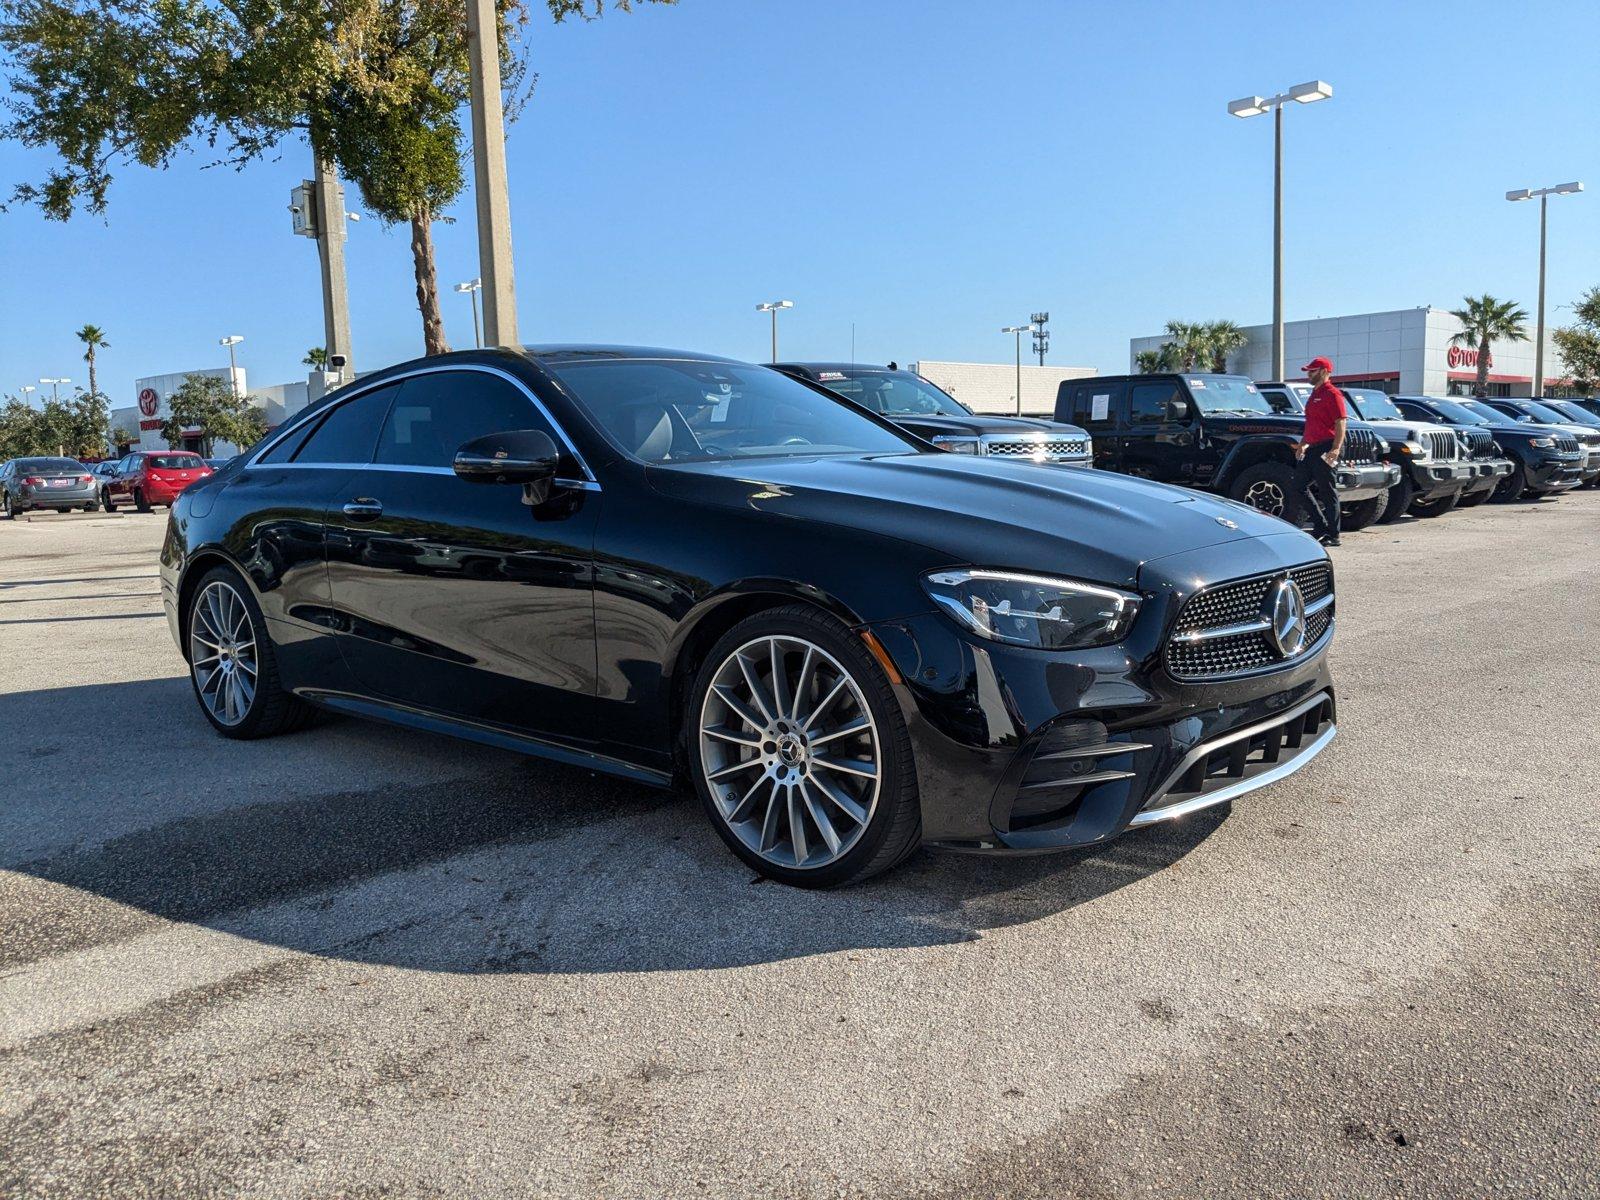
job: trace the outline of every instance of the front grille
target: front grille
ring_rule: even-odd
[[[1427,433],[1428,442],[1431,456],[1435,459],[1448,461],[1457,459],[1459,455],[1458,443],[1453,432],[1447,431],[1432,431]]]
[[[1046,459],[1055,459],[1085,456],[1087,449],[1086,440],[1081,438],[1061,438],[1010,436],[987,436],[981,440],[984,454],[1000,456],[1033,457],[1042,453]]]
[[[1475,429],[1457,430],[1457,438],[1464,442],[1467,455],[1472,459],[1490,459],[1500,457],[1500,449],[1491,435]]]
[[[1295,658],[1286,660],[1279,651],[1265,617],[1269,596],[1286,572],[1277,572],[1204,589],[1185,602],[1167,647],[1168,670],[1176,679],[1209,680],[1262,670],[1299,661],[1319,644],[1333,622],[1333,589],[1332,564],[1321,562],[1290,569],[1287,573],[1299,587],[1308,609],[1305,647]],[[1260,627],[1219,635],[1217,631],[1248,624]],[[1329,601],[1311,611],[1320,601]]]
[[[1554,438],[1556,448],[1559,452],[1567,454],[1577,454],[1580,449],[1579,443],[1575,437],[1563,434],[1557,434]]]
[[[1360,428],[1349,428],[1347,432],[1346,440],[1341,457],[1347,462],[1360,464],[1377,462],[1377,438],[1371,431]]]

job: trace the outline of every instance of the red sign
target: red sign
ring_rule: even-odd
[[[145,419],[147,420],[141,420],[139,424],[141,431],[160,430],[164,423],[158,419],[154,420]]]
[[[156,414],[159,404],[159,397],[153,388],[144,388],[138,394],[138,405],[141,412],[147,417],[152,417]]]
[[[1452,344],[1447,351],[1447,361],[1449,368],[1454,369],[1462,367],[1477,367],[1479,359],[1479,350],[1469,349]],[[1493,366],[1492,355],[1485,355],[1485,364],[1488,368]]]

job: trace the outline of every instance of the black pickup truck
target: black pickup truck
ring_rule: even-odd
[[[1051,421],[973,412],[920,375],[899,368],[840,363],[793,362],[773,364],[776,370],[824,388],[870,410],[947,451],[990,456],[1062,466],[1091,467],[1093,443],[1084,429]]]
[[[1291,516],[1296,461],[1294,450],[1304,431],[1303,418],[1276,413],[1251,380],[1241,376],[1206,373],[1168,373],[1065,380],[1058,389],[1055,419],[1084,427],[1094,439],[1095,466],[1153,479],[1217,492],[1277,516]],[[1388,447],[1379,435],[1361,422],[1351,422],[1336,475],[1346,528],[1360,528],[1374,521],[1386,506],[1388,489],[1401,477],[1398,468],[1381,461]]]

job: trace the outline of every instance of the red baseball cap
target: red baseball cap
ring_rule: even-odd
[[[1321,369],[1333,372],[1333,364],[1331,360],[1324,356],[1319,356],[1314,358],[1308,363],[1301,368],[1303,372],[1308,372],[1313,369]]]

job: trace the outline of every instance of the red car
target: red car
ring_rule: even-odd
[[[128,454],[102,476],[101,501],[106,511],[115,511],[118,502],[132,502],[139,512],[149,512],[154,505],[170,506],[180,493],[190,484],[211,474],[213,470],[197,453],[186,451],[141,451]]]

